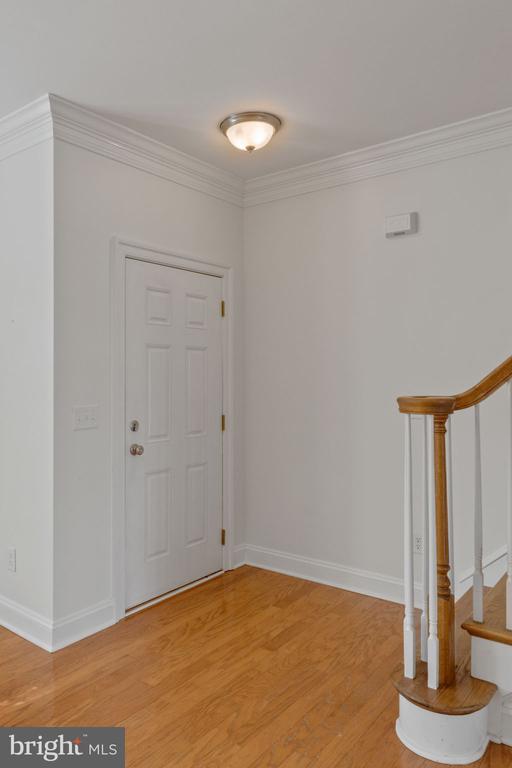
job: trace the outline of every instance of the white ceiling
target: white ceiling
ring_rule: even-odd
[[[512,106],[512,0],[0,0],[0,114],[7,114],[46,92],[56,93],[242,177],[251,178],[506,107]],[[285,126],[268,147],[251,155],[234,150],[216,128],[218,123],[229,111],[264,109],[279,114]]]

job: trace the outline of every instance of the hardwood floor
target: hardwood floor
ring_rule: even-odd
[[[435,765],[406,751],[393,732],[397,711],[397,695],[389,679],[402,654],[402,606],[302,580],[245,566],[135,615],[105,631],[51,655],[0,628],[0,725],[120,725],[126,727],[127,765],[131,768],[280,768],[425,768]],[[512,768],[512,750],[492,744],[477,768]]]

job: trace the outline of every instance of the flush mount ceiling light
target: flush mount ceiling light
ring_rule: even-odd
[[[263,112],[245,112],[231,114],[220,123],[220,129],[226,136],[233,146],[243,151],[250,152],[263,147],[268,143],[281,126],[281,120],[276,116],[272,114]]]

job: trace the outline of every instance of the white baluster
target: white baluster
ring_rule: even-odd
[[[475,420],[475,485],[474,508],[474,563],[473,586],[473,620],[479,622],[483,622],[483,531],[482,508],[482,477],[481,454],[480,419],[479,405],[474,406]]]
[[[507,528],[507,548],[508,552],[507,559],[506,605],[506,628],[512,630],[512,380],[509,384],[509,412],[508,416],[509,420],[509,465],[508,469],[509,477]]]
[[[404,676],[410,678],[414,678],[416,673],[416,659],[414,613],[414,580],[413,557],[413,512],[412,489],[412,457],[411,434],[411,415],[406,413],[404,417],[405,433],[404,470],[404,600],[405,604],[404,627]]]
[[[454,532],[453,505],[453,473],[452,450],[452,417],[450,416],[447,421],[446,428],[447,426],[447,499],[448,521],[449,547],[450,576],[451,586],[454,594],[456,587],[455,574]]]
[[[438,628],[437,595],[437,561],[436,528],[435,487],[434,462],[434,430],[433,417],[428,416],[428,509],[429,531],[429,621],[428,652],[428,687],[435,689],[439,688],[439,651]]]
[[[427,416],[423,416],[423,421],[423,550],[422,573],[422,598],[421,631],[420,635],[421,641],[421,659],[426,662],[428,659],[428,611],[429,589],[429,520],[428,497],[428,485],[429,481],[428,468],[428,436],[429,420]]]

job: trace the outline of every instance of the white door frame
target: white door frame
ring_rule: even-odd
[[[223,570],[231,569],[233,564],[234,518],[233,506],[234,478],[233,426],[234,338],[233,308],[234,304],[234,280],[232,268],[119,237],[113,237],[111,252],[111,404],[111,461],[112,465],[111,482],[112,535],[112,593],[116,622],[126,615],[125,578],[125,426],[125,279],[126,259],[131,258],[215,276],[222,278],[222,297],[226,304],[226,314],[222,324],[223,412],[226,416],[226,428],[223,438],[223,500],[222,504],[223,526],[226,531],[226,543],[223,549]]]

